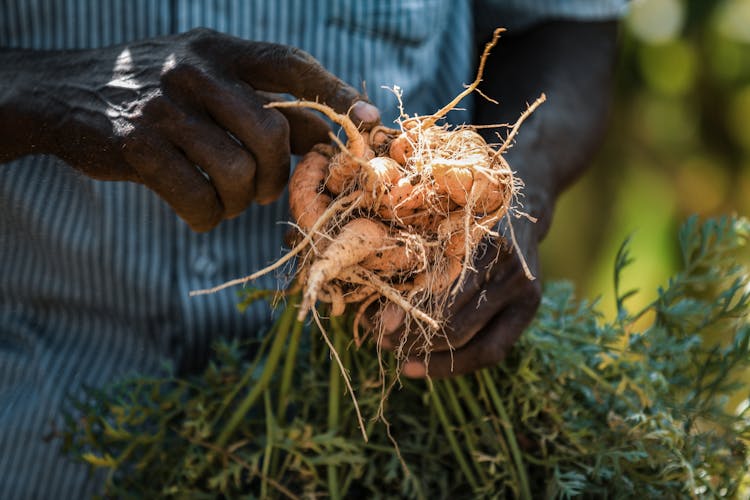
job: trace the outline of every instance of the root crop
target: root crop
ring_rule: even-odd
[[[432,336],[442,334],[445,306],[459,290],[466,274],[473,271],[474,256],[488,236],[499,246],[497,228],[502,219],[517,214],[520,183],[503,156],[512,143],[521,123],[545,100],[544,94],[525,110],[503,140],[493,147],[471,125],[451,126],[443,122],[446,115],[479,86],[489,51],[496,43],[502,30],[497,30],[483,52],[475,81],[450,103],[430,116],[407,116],[402,110],[400,89],[393,89],[402,111],[396,128],[379,127],[361,132],[347,115],[338,113],[322,103],[307,101],[275,102],[268,107],[298,107],[318,110],[340,126],[346,136],[346,144],[332,135],[335,146],[319,145],[302,159],[289,181],[290,209],[298,233],[295,247],[280,261],[252,275],[200,293],[207,293],[255,278],[280,266],[294,255],[298,257],[296,280],[304,292],[297,318],[305,319],[318,302],[331,304],[329,314],[340,315],[350,306],[357,313],[356,330],[367,308],[383,310],[390,303],[404,310],[406,327],[424,336],[424,346],[430,346]],[[376,326],[380,314],[372,313]]]

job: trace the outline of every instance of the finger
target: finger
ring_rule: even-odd
[[[271,43],[249,41],[225,35],[212,30],[198,29],[187,34],[191,39],[191,48],[204,57],[248,83],[255,89],[271,92],[292,94],[299,98],[314,100],[325,103],[340,113],[347,113],[351,108],[353,116],[366,125],[373,125],[380,120],[378,109],[368,103],[352,108],[357,101],[367,101],[358,91],[328,71],[310,54],[300,49],[286,45]]]
[[[254,43],[237,53],[244,53],[246,57],[238,56],[236,69],[239,75],[255,88],[267,91],[291,94],[299,98],[311,100],[318,100],[334,108],[337,112],[344,113],[358,100],[362,100],[362,96],[356,90],[328,71],[313,57],[308,53],[295,47],[270,43]]]
[[[278,198],[288,181],[290,164],[289,124],[284,116],[277,110],[264,108],[264,101],[242,82],[234,84],[228,83],[206,82],[208,87],[200,96],[206,110],[216,122],[234,135],[254,157],[256,166],[254,199],[259,203],[268,203]]]
[[[285,45],[269,43],[250,42],[234,39],[240,46],[234,48],[235,70],[238,76],[248,82],[253,88],[266,91],[291,94],[299,98],[323,102],[339,113],[347,113],[351,111],[353,116],[364,124],[375,124],[381,119],[377,108],[365,102],[366,100],[358,91],[328,71],[310,54],[300,49]]]
[[[124,156],[137,172],[141,183],[150,188],[170,205],[175,212],[195,231],[208,231],[219,223],[223,215],[223,208],[211,183],[183,154],[167,141],[159,141],[148,137],[132,138],[123,148]]]
[[[493,280],[497,282],[502,282],[508,280],[508,275],[517,271],[520,266],[514,255],[510,253],[503,243],[488,240],[485,250],[475,261],[474,267],[478,271],[469,273],[462,285],[461,292],[454,299],[451,305],[451,311],[458,311],[470,304],[476,308],[476,299],[487,286],[488,281]]]
[[[460,294],[454,299],[446,313],[448,320],[445,333],[433,336],[429,347],[430,351],[441,351],[460,348],[471,340],[497,312],[523,294],[530,293],[529,282],[520,270],[520,266],[508,258],[508,262],[497,263],[493,269],[496,274],[487,275],[485,271],[470,273]],[[408,349],[423,348],[424,340],[421,335],[410,332],[407,340],[402,339],[403,327],[386,331],[381,343],[384,347],[400,345]],[[481,261],[477,265],[478,269],[490,264]]]
[[[485,329],[468,344],[462,348],[452,351],[432,352],[425,363],[424,358],[413,358],[404,363],[403,375],[414,378],[419,378],[427,376],[434,378],[442,378],[470,373],[476,370],[497,364],[505,358],[514,344],[531,321],[536,310],[536,304],[519,301],[507,307],[490,322]]]
[[[435,339],[432,349],[438,351],[461,348],[472,340],[477,333],[484,329],[496,314],[512,303],[522,301],[526,297],[534,297],[538,295],[537,284],[529,281],[523,273],[519,265],[510,263],[509,269],[493,274],[480,290],[469,297],[464,296],[463,305],[452,307],[449,313],[449,322],[447,335]]]
[[[493,318],[500,311],[520,296],[523,292],[516,287],[512,286],[479,293],[467,300],[465,306],[457,312],[449,313],[445,331],[431,337],[429,345],[427,345],[424,336],[419,332],[408,332],[406,340],[402,338],[403,328],[385,336],[381,341],[382,346],[391,349],[397,346],[406,353],[421,353],[427,350],[432,353],[453,351],[460,349],[471,341]]]
[[[391,335],[397,332],[403,325],[406,314],[403,308],[398,306],[392,302],[388,302],[383,308],[380,314],[380,322],[386,335]]]
[[[215,123],[206,118],[193,116],[168,129],[166,134],[173,143],[183,150],[188,159],[202,168],[208,175],[223,205],[225,218],[232,218],[241,214],[253,200],[255,193],[256,162],[252,155]]]
[[[301,108],[279,108],[279,110],[285,117],[289,124],[291,153],[298,155],[303,155],[311,150],[314,145],[322,143],[326,144],[330,142],[329,134],[331,129],[325,120],[317,114]]]
[[[381,346],[386,349],[392,349],[398,344],[398,340],[403,330],[403,326],[406,315],[405,311],[400,307],[389,301],[381,310],[378,323],[381,327],[382,334],[378,336],[378,341]]]
[[[296,155],[303,155],[311,150],[314,145],[321,143],[330,143],[329,135],[331,129],[327,122],[318,114],[302,108],[276,108],[282,113],[289,123],[290,129],[290,140],[291,152]],[[282,101],[285,98],[281,95],[265,92],[257,92],[263,99],[266,103]]]

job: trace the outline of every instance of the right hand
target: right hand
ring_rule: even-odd
[[[11,92],[5,92],[0,103],[0,133],[7,133],[0,145],[0,162],[28,153],[52,153],[90,177],[105,180],[126,180],[144,184],[164,199],[195,231],[208,231],[222,220],[238,216],[251,202],[268,203],[279,197],[288,179],[291,153],[302,154],[318,142],[328,142],[329,127],[322,118],[301,109],[280,110],[263,108],[270,98],[266,93],[288,93],[300,98],[322,101],[341,113],[351,112],[356,120],[369,123],[380,120],[376,110],[357,91],[327,71],[309,54],[289,46],[243,40],[204,29],[195,29],[186,33],[94,50],[47,52],[23,51],[16,57]],[[19,151],[18,141],[29,141],[28,149]],[[14,128],[19,137],[14,145],[4,146],[13,140]]]

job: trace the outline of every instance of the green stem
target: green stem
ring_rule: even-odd
[[[477,385],[478,383],[476,392],[480,394],[479,400],[483,401],[486,407],[483,409],[474,393],[470,388],[465,377],[457,377],[455,380],[459,388],[462,399],[467,405],[475,419],[480,422],[484,431],[492,442],[498,444],[503,454],[508,457],[512,455],[503,433],[498,423],[496,418],[487,418],[488,415],[492,415],[493,409],[487,389],[479,374],[475,374]],[[509,472],[518,485],[521,483],[517,470],[513,466]]]
[[[342,363],[350,374],[354,370],[355,366],[352,357],[352,349],[347,349],[347,343],[350,337],[346,330],[343,329],[343,325],[340,323],[336,325],[336,335],[342,339],[342,345],[343,351],[339,351],[342,358]],[[342,478],[343,482],[339,490],[340,494],[342,498],[347,498],[349,489],[352,483],[355,478],[354,474],[344,473]],[[373,429],[377,423],[375,420],[372,420],[365,425],[365,431],[367,436],[371,435]],[[344,416],[344,422],[351,422],[350,414]],[[351,411],[351,408],[346,409]]]
[[[329,388],[328,409],[327,426],[330,431],[338,431],[340,418],[341,375],[337,364],[331,359],[329,373]],[[329,492],[331,500],[339,500],[342,498],[339,483],[339,479],[337,467],[333,464],[327,465],[327,475]],[[344,337],[341,332],[341,328],[337,318],[331,318],[330,323],[334,346],[337,352],[341,352],[344,347]]]
[[[296,296],[290,298],[282,317],[280,320],[280,327],[272,344],[262,372],[256,383],[244,399],[235,410],[219,435],[215,444],[220,448],[224,447],[236,429],[245,418],[247,414],[268,385],[276,371],[277,366],[289,335],[289,327],[284,328],[297,313],[296,308],[299,298]]]
[[[294,376],[294,371],[297,366],[297,354],[299,350],[300,339],[303,328],[303,323],[295,320],[293,326],[284,362],[279,390],[278,401],[275,419],[275,423],[282,426],[287,423],[286,410],[289,402],[288,400]],[[284,464],[282,462],[282,470],[279,470],[279,453],[274,454],[270,464],[270,470],[274,477],[281,477]],[[273,415],[266,417],[273,418]]]
[[[434,418],[436,417],[435,412],[429,412],[428,434],[428,438],[426,444],[426,449],[433,449],[434,444],[437,439],[439,439],[438,431],[439,419]]]
[[[274,417],[271,408],[271,400],[269,391],[267,390],[263,392],[264,402],[266,426],[266,445],[263,460],[263,464],[261,474],[261,485],[260,498],[268,498],[268,480],[267,480],[272,459],[274,434],[274,430],[273,421]]]
[[[481,374],[490,396],[497,411],[504,424],[503,426],[505,431],[507,441],[511,449],[511,453],[517,469],[520,481],[521,493],[521,498],[530,500],[532,497],[523,457],[516,439],[512,424],[506,411],[490,373],[489,369],[483,369]]]
[[[612,386],[595,371],[585,364],[582,363],[577,365],[577,368],[594,380],[598,384],[597,387],[605,390],[614,396],[620,396],[617,391],[617,388]],[[628,398],[620,398],[620,401],[624,402],[635,414],[642,410],[637,406]]]
[[[301,335],[303,328],[303,323],[300,321],[295,321],[293,327],[282,372],[282,376],[280,385],[278,406],[277,413],[277,418],[284,422],[284,415],[288,403],[287,399],[291,388],[294,372],[297,365],[297,355],[299,348]]]
[[[462,400],[467,406],[470,412],[475,419],[480,419],[486,416],[485,415],[478,403],[475,396],[469,388],[466,377],[462,376],[454,379]]]
[[[487,478],[481,465],[472,458],[476,456],[477,450],[477,443],[473,431],[469,426],[466,416],[456,395],[450,380],[444,380],[439,385],[443,386],[443,391],[446,395],[448,399],[448,404],[463,430],[471,461],[477,473],[482,484],[487,484]]]
[[[252,407],[268,385],[273,377],[289,332],[288,326],[296,314],[296,305],[299,301],[299,296],[295,295],[289,299],[287,306],[278,322],[279,327],[274,338],[262,372],[255,384],[241,403],[237,407],[220,433],[214,445],[214,449],[223,449],[232,435],[245,418]],[[214,460],[217,453],[208,452],[206,459],[197,468],[195,477],[201,477]],[[262,355],[260,352],[255,362],[245,373],[239,387],[243,387],[254,375],[256,365]],[[223,402],[218,415],[213,420],[212,428],[218,424],[219,417],[225,409],[222,405],[231,403],[239,389],[235,389]]]
[[[431,398],[438,417],[441,422],[447,439],[456,459],[472,490],[476,492],[478,488],[476,480],[464,456],[448,419],[447,414],[435,387],[430,388]]]
[[[275,334],[280,331],[286,331],[293,316],[285,311],[281,317],[274,324],[264,338],[252,364],[245,371],[242,377],[234,386],[231,392],[224,397],[219,408],[211,421],[211,428],[215,428],[226,410],[234,400],[237,395],[250,381],[255,374],[256,369],[258,365],[264,358],[264,354],[272,338],[276,338]]]

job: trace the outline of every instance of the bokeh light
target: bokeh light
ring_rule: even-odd
[[[674,233],[689,215],[750,214],[750,0],[701,1],[697,0],[635,0],[622,26],[620,55],[608,135],[590,170],[582,180],[559,199],[552,228],[540,251],[544,278],[574,280],[581,295],[593,299],[603,295],[611,298],[613,263],[617,250],[625,237],[632,234],[632,254],[637,260],[625,274],[626,287],[649,291],[664,283],[680,262]],[[603,302],[609,312],[614,312],[614,301]]]
[[[672,39],[678,35],[682,28],[684,20],[684,10],[682,4],[679,0],[633,0],[630,5],[630,13],[627,19],[627,25],[632,35],[642,41],[649,43],[662,43]]]
[[[736,91],[731,99],[727,116],[728,124],[728,129],[736,143],[750,153],[750,84]]]
[[[728,37],[746,43],[750,43],[750,1],[746,0],[729,0],[721,3],[716,12],[716,20],[719,30]]]
[[[689,43],[683,40],[673,40],[668,42],[655,45],[644,45],[640,47],[638,53],[639,65],[646,84],[652,89],[666,95],[685,95],[692,89],[696,76],[696,55]]]

